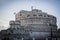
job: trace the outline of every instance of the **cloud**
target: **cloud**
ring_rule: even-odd
[[[0,25],[7,25],[5,26],[9,25],[9,21],[11,20],[15,20],[14,13],[15,11],[16,13],[23,9],[24,10],[31,10],[31,6],[35,6],[33,7],[40,10],[41,9],[43,11],[48,13],[49,14],[56,16],[58,19],[58,23],[59,21],[58,26],[60,26],[59,24],[60,22],[59,20],[60,20],[59,18],[60,14],[59,16],[60,10],[59,12],[60,9],[59,4],[60,6],[60,1],[52,0],[54,1],[50,0],[51,1],[47,0],[43,1],[45,0],[35,0],[37,1],[33,0],[0,0],[0,5],[1,3],[0,8]]]

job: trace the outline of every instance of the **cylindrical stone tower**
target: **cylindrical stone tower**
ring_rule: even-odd
[[[20,12],[16,13],[15,18],[16,21],[20,21],[22,26],[27,27],[25,28],[30,27],[31,27],[31,30],[34,31],[51,31],[52,28],[52,31],[56,31],[57,29],[56,21],[57,23],[56,18],[56,17],[52,15],[47,14],[47,13],[40,11],[42,10],[34,9],[33,9],[30,11],[21,10]]]

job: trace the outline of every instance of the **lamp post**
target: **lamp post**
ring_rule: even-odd
[[[33,39],[34,40],[35,40],[34,36]]]
[[[22,36],[22,40],[24,39]]]
[[[52,26],[51,28],[51,40],[52,40]]]
[[[52,40],[52,26],[51,25],[53,24],[49,24],[51,28],[49,29],[51,30],[50,34],[51,40]]]

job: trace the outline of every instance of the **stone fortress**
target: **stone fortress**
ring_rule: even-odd
[[[21,31],[19,32],[26,34],[24,33],[28,33],[31,39],[35,38],[36,40],[41,38],[44,39],[45,39],[49,36],[50,36],[51,29],[53,30],[51,31],[56,31],[57,29],[56,21],[56,17],[48,14],[44,12],[41,11],[43,10],[33,9],[31,11],[21,10],[20,12],[16,13],[15,17],[15,21],[10,21],[11,28],[14,28],[18,30],[18,28],[22,28],[20,29],[24,28],[25,30],[24,31],[26,32],[21,32]],[[20,25],[23,27],[21,27],[17,24],[19,24],[20,23]],[[18,20],[19,22],[17,22]],[[14,24],[16,25],[13,25]],[[16,31],[15,32],[16,34]],[[28,39],[28,38],[27,37],[27,39]]]
[[[51,40],[52,35],[55,36],[56,36],[55,33],[56,35],[57,27],[57,23],[56,25],[57,22],[56,17],[52,15],[46,14],[48,13],[41,11],[43,10],[33,9],[30,11],[22,10],[15,14],[15,21],[11,20],[9,23],[10,24],[10,28],[8,29],[7,30],[7,34],[5,34],[10,36],[3,36],[2,40],[4,37],[11,39],[9,40]],[[53,38],[52,39],[52,40],[56,40],[56,37],[55,37]]]
[[[30,30],[35,31],[51,31],[51,27],[52,29],[52,31],[56,31],[57,29],[56,21],[56,17],[53,16],[41,11],[42,10],[34,9],[30,10],[32,11],[28,11],[22,10],[16,14],[15,18],[17,18],[14,20],[19,21],[20,21],[22,26],[27,27],[25,28],[30,27],[32,27],[32,29]]]

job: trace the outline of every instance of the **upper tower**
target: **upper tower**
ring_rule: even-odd
[[[30,11],[22,10],[15,15],[15,19],[16,21],[20,21],[22,26],[26,26],[24,27],[30,26],[36,28],[36,30],[40,29],[40,31],[47,31],[51,31],[51,27],[54,32],[57,28],[56,23],[56,17],[48,14],[44,12],[41,11],[43,10],[33,9]],[[43,29],[44,29],[45,30],[43,30]]]

